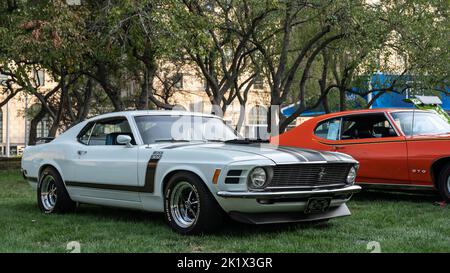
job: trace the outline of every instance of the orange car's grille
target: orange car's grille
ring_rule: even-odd
[[[270,189],[295,187],[296,188],[324,187],[331,186],[342,186],[346,184],[346,179],[349,171],[353,164],[341,163],[329,163],[327,164],[304,164],[282,165],[278,165],[273,168],[273,176],[271,181],[267,188]]]

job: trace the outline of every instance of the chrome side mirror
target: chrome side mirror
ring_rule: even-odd
[[[127,145],[125,146],[129,148],[134,146],[131,144],[132,138],[130,136],[126,135],[118,135],[116,140],[118,144]]]

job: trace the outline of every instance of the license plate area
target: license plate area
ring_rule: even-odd
[[[328,210],[330,206],[331,200],[331,198],[318,197],[316,198],[312,198],[308,199],[306,208],[304,211],[304,213],[308,214],[317,213],[322,213]]]

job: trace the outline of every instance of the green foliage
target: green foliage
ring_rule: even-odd
[[[156,0],[152,1],[118,0],[101,1],[87,0],[80,6],[68,6],[65,0],[49,1],[18,0],[1,2],[0,7],[0,69],[9,72],[15,77],[14,82],[30,93],[35,93],[38,85],[30,74],[35,69],[46,69],[57,82],[64,76],[94,80],[96,91],[103,90],[109,101],[105,101],[104,108],[118,110],[135,107],[133,98],[121,102],[120,93],[131,81],[135,82],[143,95],[163,64],[170,62],[179,67],[186,65],[211,76],[210,84],[216,83],[218,91],[214,95],[218,101],[229,103],[236,97],[232,95],[226,101],[221,97],[228,92],[236,92],[235,78],[242,82],[246,76],[255,73],[264,75],[272,91],[272,103],[285,105],[302,100],[302,108],[315,106],[323,97],[323,92],[329,92],[327,98],[331,110],[337,110],[345,104],[340,93],[349,93],[352,87],[366,88],[371,75],[377,72],[413,76],[409,87],[416,90],[441,90],[448,81],[450,68],[448,60],[450,45],[448,16],[449,8],[447,0],[381,1],[351,0],[282,1],[278,0],[251,1],[225,0],[202,1]],[[311,40],[325,30],[325,34],[311,46]],[[349,108],[365,104],[358,98],[355,104],[349,103]],[[393,86],[386,86],[384,92],[393,92]],[[326,39],[337,38],[322,46]],[[205,69],[200,68],[202,63],[207,65]],[[295,63],[305,53],[299,64]],[[243,63],[235,64],[237,58]],[[406,84],[397,80],[395,84]]]

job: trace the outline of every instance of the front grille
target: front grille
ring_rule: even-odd
[[[268,188],[278,188],[282,187],[285,188],[294,187],[299,188],[320,187],[345,185],[347,176],[352,164],[340,163],[330,163],[328,164],[302,164],[282,165],[278,165],[273,168],[273,176]]]

